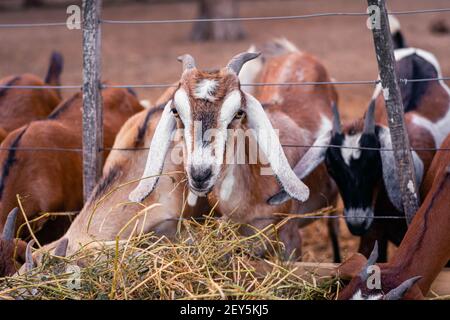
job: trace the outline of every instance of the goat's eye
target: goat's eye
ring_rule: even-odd
[[[244,117],[245,116],[245,112],[243,110],[239,110],[235,115],[235,119],[240,119]]]
[[[176,117],[180,117],[179,116],[178,112],[176,108],[172,108],[171,110],[172,114]]]

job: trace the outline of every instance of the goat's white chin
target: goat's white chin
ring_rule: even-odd
[[[190,192],[191,192],[195,195],[199,197],[206,197],[207,195],[211,190],[211,188],[205,189],[200,190],[195,188],[191,186],[189,186]]]

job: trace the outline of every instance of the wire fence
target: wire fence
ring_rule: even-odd
[[[392,148],[380,148],[370,147],[354,146],[334,145],[330,144],[326,145],[307,145],[285,144],[281,143],[281,147],[292,148],[304,148],[302,149],[316,148],[329,149],[327,148],[338,149],[362,150],[373,151],[388,152],[392,152],[395,150]],[[13,151],[36,152],[83,152],[82,147],[76,148],[52,147],[0,147],[0,151]],[[147,147],[118,148],[110,147],[104,147],[106,148],[101,148],[97,151],[147,151],[151,148]],[[410,151],[421,152],[432,152],[443,151],[447,152],[450,151],[450,148],[438,148],[440,147],[432,148],[425,148],[411,148]]]
[[[234,22],[270,21],[295,20],[300,20],[316,18],[333,17],[368,17],[368,12],[326,12],[324,13],[317,13],[300,15],[282,16],[270,16],[248,17],[217,18],[203,19],[174,19],[152,20],[121,20],[99,19],[99,23],[107,25],[142,24],[171,24],[209,22]],[[47,27],[57,27],[66,26],[67,22],[44,22],[42,23],[4,23],[0,24],[0,28],[24,28]],[[436,8],[434,9],[408,10],[400,11],[390,11],[389,15],[408,15],[425,14],[450,12],[450,8]]]
[[[305,219],[309,220],[330,219],[343,219],[347,218],[343,215],[303,215],[299,214],[289,218],[289,220],[301,220]],[[370,218],[376,220],[405,220],[406,218],[405,216],[377,215],[371,217],[367,216],[359,215],[361,216],[351,216],[356,219],[361,219]],[[211,217],[193,217],[191,218],[168,218],[162,221],[203,221],[211,219]],[[280,218],[275,216],[273,217],[258,217],[253,219],[252,222],[259,221],[273,221]],[[217,218],[215,219],[219,220],[222,218]]]
[[[174,19],[152,20],[121,20],[99,19],[99,23],[108,25],[139,24],[171,24],[186,23],[209,22],[255,21],[299,20],[329,17],[368,17],[369,13],[365,12],[327,12],[323,13],[317,13],[300,15],[284,16],[269,16],[247,17],[220,18],[202,19]],[[245,86],[251,86],[255,87],[268,86],[300,86],[323,85],[377,85],[381,80],[350,80],[347,81],[309,82],[262,83],[245,83],[240,85]],[[44,85],[40,86],[0,85],[0,89],[32,89],[39,90],[50,89],[73,90],[82,90],[82,85],[64,85],[58,86]],[[66,26],[67,22],[45,22],[41,23],[24,23],[0,24],[0,28],[36,28],[47,27]],[[127,84],[111,85],[103,84],[101,88],[130,88],[159,89],[177,87],[173,84],[149,83],[151,84]],[[411,15],[450,12],[450,8],[435,8],[429,9],[394,11],[390,11],[389,14],[394,15]],[[450,77],[439,77],[435,78],[413,79],[399,79],[400,84],[406,84],[410,82],[450,81]]]
[[[244,83],[240,86],[249,87],[278,86],[301,86],[324,85],[376,85],[380,83],[380,80],[356,80],[352,81],[336,81],[314,82],[295,82],[273,83]],[[0,89],[20,89],[27,90],[31,89],[38,90],[54,89],[71,90],[82,90],[82,85],[68,85],[60,86],[44,85],[40,86],[24,85],[0,85]],[[151,89],[155,89],[174,88],[178,86],[175,84],[140,84],[114,85],[105,84],[101,85],[101,89],[114,88],[125,89],[129,88],[132,89],[136,88]],[[398,82],[402,85],[406,85],[409,83],[442,81],[450,81],[450,77],[438,77],[434,78],[412,79],[400,78]]]
[[[218,18],[210,19],[174,19],[152,20],[121,20],[99,19],[98,23],[105,25],[153,25],[194,23],[203,22],[227,22],[236,21],[243,22],[300,20],[330,17],[368,17],[370,13],[364,12],[325,12],[323,13],[318,13],[299,15],[281,16]],[[263,83],[245,83],[240,85],[247,87],[248,86],[258,87],[265,86],[301,86],[324,85],[376,85],[380,83],[380,80],[353,80],[347,81],[307,82]],[[56,152],[73,152],[82,153],[83,149],[81,145],[79,148],[31,147],[0,147],[0,151]],[[43,27],[62,27],[68,24],[65,22],[44,22],[40,23],[0,23],[0,29],[42,28]],[[0,85],[0,89],[12,89],[35,90],[53,89],[68,90],[82,90],[83,85],[68,85],[54,86],[50,85],[36,86],[6,85]],[[381,148],[357,147],[338,145],[310,145],[282,144],[283,147],[292,148],[332,148],[349,149],[372,150],[383,152],[393,152],[394,149]],[[178,85],[159,83],[150,83],[146,84],[120,84],[116,85],[102,84],[101,88],[131,88],[158,89],[174,87]],[[433,9],[429,9],[398,11],[391,11],[389,14],[400,16],[401,15],[411,15],[450,12],[450,8],[437,8]],[[450,77],[446,76],[441,77],[418,79],[399,79],[399,84],[404,85],[415,82],[423,82],[450,81]],[[324,215],[314,215],[293,217],[293,219],[320,219],[324,218],[333,219],[341,219],[345,216],[337,214],[335,215],[326,214]],[[111,148],[102,148],[98,151],[148,151],[149,147],[123,148]],[[450,151],[450,148],[411,148],[412,151],[427,151],[431,152],[442,151]],[[392,215],[381,215],[373,217],[375,219],[405,219],[404,215],[400,216]],[[184,218],[174,218],[173,220],[181,220]],[[366,218],[366,216],[361,216],[361,218]]]
[[[326,12],[300,15],[280,16],[238,17],[232,18],[196,19],[174,19],[152,20],[121,20],[99,19],[99,23],[109,25],[122,24],[169,24],[205,22],[257,21],[298,20],[329,17],[368,17],[368,12]],[[314,82],[295,82],[273,83],[244,83],[240,86],[249,87],[276,86],[301,86],[324,85],[378,85],[382,80],[377,80],[360,80],[338,81]],[[0,89],[44,90],[49,89],[72,90],[82,90],[84,86],[80,85],[44,85],[40,86],[24,85],[0,85]],[[58,152],[84,152],[81,146],[77,148],[37,147],[0,147],[0,151]],[[381,148],[359,147],[336,145],[306,145],[282,144],[283,147],[292,148],[329,148],[352,149],[367,150],[385,152],[394,152],[393,148]],[[147,84],[120,84],[116,85],[106,84],[101,85],[102,88],[124,88],[161,89],[177,87],[177,84],[152,83]],[[32,28],[49,27],[66,26],[67,22],[46,22],[42,23],[28,23],[0,24],[0,28]],[[433,9],[410,10],[398,11],[390,11],[389,14],[396,15],[411,15],[450,12],[450,8],[435,8]],[[399,79],[399,85],[407,85],[408,83],[421,82],[450,81],[450,77],[443,77],[416,79],[409,79],[403,78]],[[133,148],[100,148],[100,151],[145,151],[150,149],[147,147]],[[442,151],[450,151],[450,148],[411,148],[411,151],[427,151],[431,152]]]

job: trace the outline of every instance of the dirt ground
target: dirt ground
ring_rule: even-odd
[[[253,43],[260,43],[275,37],[286,37],[305,51],[312,53],[321,59],[335,80],[373,80],[378,75],[371,33],[365,26],[365,17],[325,17],[316,19],[261,22],[243,22],[248,37],[242,41],[223,43],[215,42],[193,43],[188,40],[191,24],[135,25],[104,25],[102,41],[103,78],[117,84],[171,83],[179,78],[181,67],[176,58],[179,54],[190,53],[195,57],[200,67],[209,68],[223,66],[233,54],[246,50]],[[65,68],[62,81],[65,85],[80,84],[82,75],[81,30],[69,30],[63,26],[31,29],[0,29],[0,77],[27,72],[44,75],[47,67],[47,60],[52,50],[59,50],[65,55]],[[272,16],[295,15],[322,12],[364,12],[366,5],[365,0],[263,1],[243,1],[241,5],[241,16]],[[441,64],[443,75],[450,75],[450,36],[432,34],[429,29],[432,22],[442,19],[450,25],[450,13],[403,16],[399,17],[408,44],[434,52]],[[134,20],[194,18],[196,11],[195,3],[172,3],[152,5],[131,2],[124,5],[108,6],[103,9],[103,18]],[[339,87],[339,105],[345,121],[363,115],[374,87],[365,85]],[[324,222],[320,221],[303,230],[305,257],[306,261],[329,261],[332,255]],[[65,7],[58,8],[0,12],[0,23],[22,23],[66,21]],[[391,10],[407,10],[450,7],[450,0],[389,0]],[[349,235],[343,221],[341,221],[341,233],[342,251],[345,257],[356,250],[357,240]],[[139,98],[155,101],[162,89],[138,89]]]

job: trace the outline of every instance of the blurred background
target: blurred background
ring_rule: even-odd
[[[181,66],[176,60],[177,56],[186,53],[193,54],[200,68],[215,68],[224,66],[233,55],[248,48],[252,44],[258,44],[276,37],[285,37],[293,42],[301,49],[317,56],[327,68],[331,76],[338,81],[357,80],[374,80],[378,76],[371,31],[366,28],[366,17],[324,17],[311,19],[199,24],[192,23],[140,25],[102,25],[102,67],[103,79],[115,84],[135,84],[172,83],[179,79]],[[117,20],[150,20],[225,17],[286,16],[325,12],[365,12],[368,3],[364,0],[194,0],[190,1],[174,0],[103,0],[102,18]],[[0,77],[28,72],[44,76],[51,51],[58,50],[64,54],[65,66],[62,79],[64,85],[80,85],[82,80],[82,61],[81,30],[69,30],[64,26],[16,29],[0,29]],[[440,60],[443,76],[450,76],[450,14],[446,12],[416,15],[398,16],[408,45],[431,51]],[[67,18],[66,7],[72,4],[81,5],[81,1],[51,0],[0,0],[0,23],[19,23],[64,22]],[[344,120],[356,119],[364,113],[373,90],[373,85],[338,86],[340,110]],[[305,243],[315,247],[310,256],[303,260],[329,260],[331,255],[330,246],[322,241],[318,244],[313,240],[318,236],[327,237],[325,222],[313,224],[302,232],[311,234],[305,237]],[[450,0],[387,0],[390,11],[413,10],[450,7]],[[356,242],[350,236],[342,222],[341,227],[344,236],[343,253],[356,250]],[[164,89],[138,89],[139,98],[155,101]],[[70,95],[73,91],[67,91],[64,96]]]

